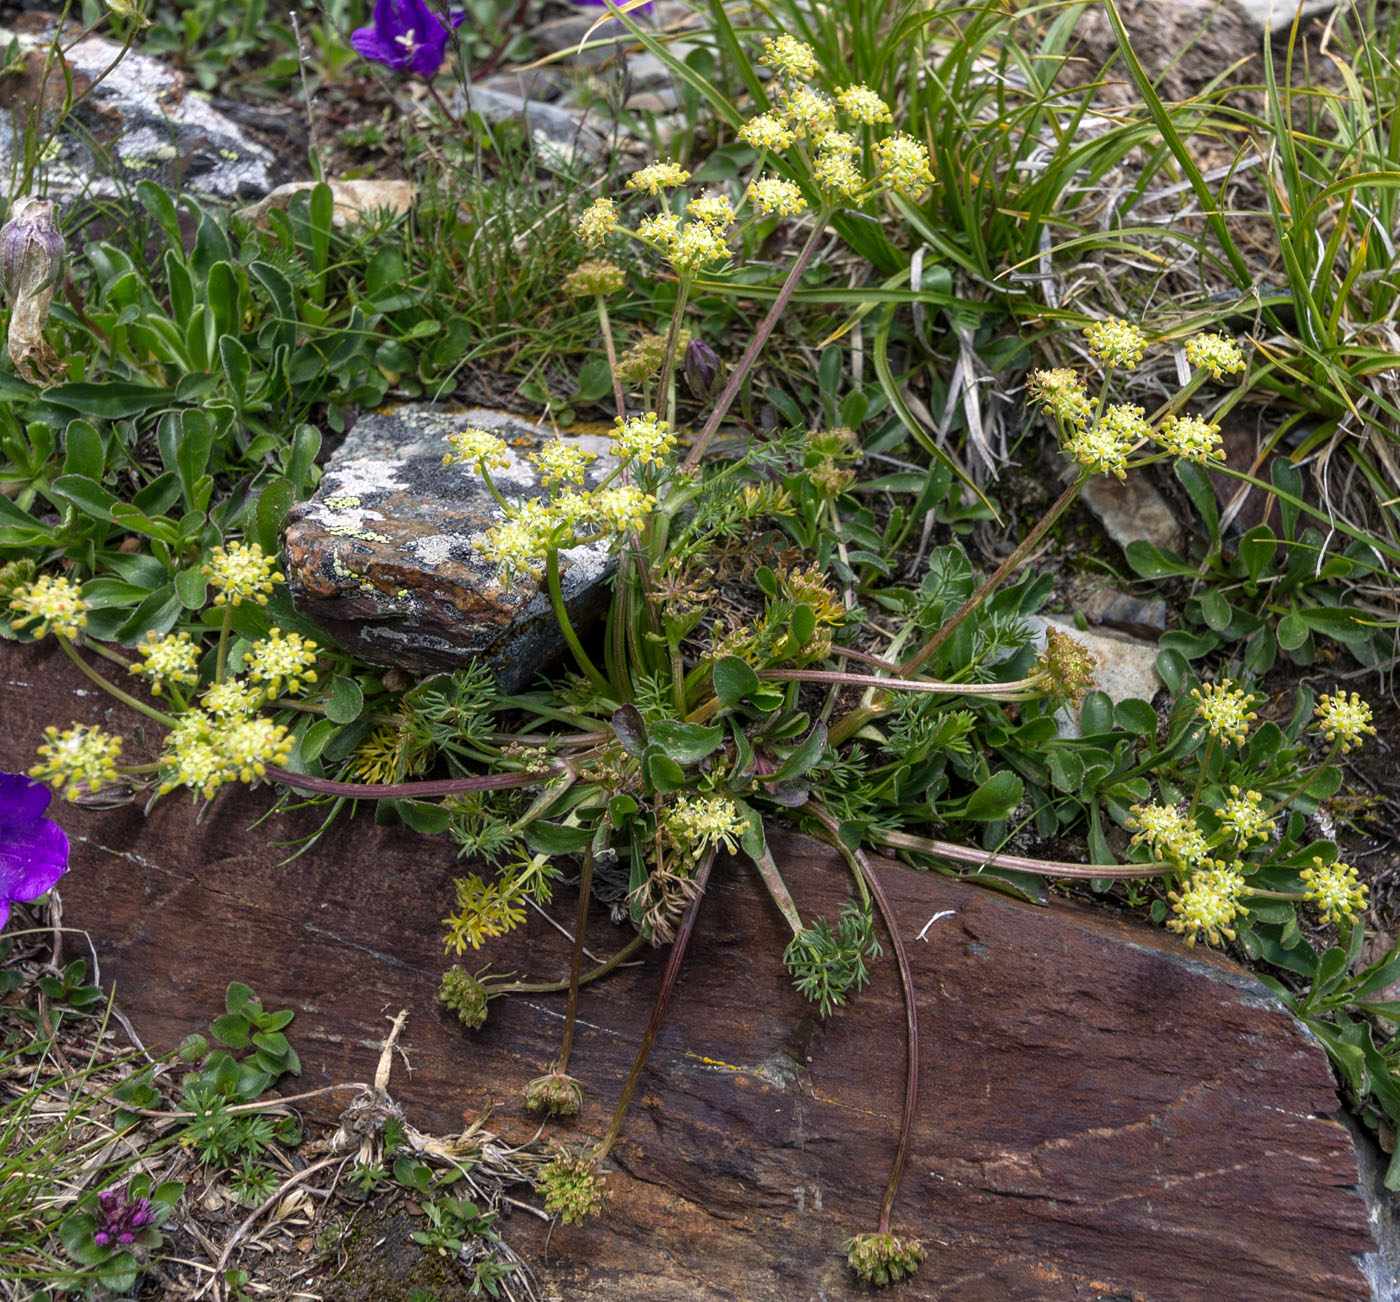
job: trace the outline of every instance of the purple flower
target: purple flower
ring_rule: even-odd
[[[436,74],[443,62],[449,31],[442,18],[422,0],[376,0],[371,26],[354,30],[351,35],[351,44],[363,57],[386,64],[397,71],[410,73],[426,79]],[[459,26],[466,17],[465,11],[455,10],[449,15],[452,28]]]
[[[8,921],[10,906],[16,902],[36,899],[52,888],[68,868],[69,844],[66,835],[56,824],[43,816],[51,797],[45,786],[24,776],[0,771],[0,929]]]
[[[98,1227],[93,1236],[94,1243],[101,1247],[116,1245],[124,1247],[135,1242],[139,1232],[154,1222],[154,1214],[150,1200],[144,1197],[132,1197],[129,1192],[113,1187],[98,1194]]]

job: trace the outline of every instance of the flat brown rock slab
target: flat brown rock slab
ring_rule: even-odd
[[[891,1296],[1001,1302],[1007,1299],[1365,1299],[1369,1294],[1355,1255],[1372,1250],[1354,1156],[1323,1053],[1246,972],[1171,937],[1063,903],[1041,910],[891,864],[882,873],[914,963],[924,1047],[920,1105],[895,1228],[921,1237],[930,1255],[918,1276]],[[297,1088],[370,1079],[392,1015],[410,1010],[390,1088],[413,1122],[426,1131],[453,1132],[493,1103],[492,1128],[512,1139],[529,1137],[519,1090],[554,1058],[564,1009],[562,996],[497,999],[485,1030],[469,1034],[434,1000],[443,962],[439,922],[451,905],[456,856],[448,843],[342,818],[302,857],[284,864],[290,842],[315,830],[324,810],[299,810],[250,826],[270,805],[268,791],[224,793],[203,816],[183,796],[164,799],[153,811],[56,809],[75,846],[63,891],[65,923],[89,931],[120,1006],[149,1045],[172,1045],[216,1016],[229,980],[246,980],[269,1005],[298,1011],[289,1031],[306,1067]],[[544,1295],[563,1299],[782,1302],[866,1297],[843,1266],[838,1244],[854,1231],[873,1229],[899,1119],[904,1025],[891,957],[874,964],[870,988],[825,1022],[794,992],[780,962],[785,929],[752,872],[734,861],[717,867],[672,1006],[612,1163],[612,1214],[581,1227],[557,1227],[546,1246],[541,1222],[513,1215],[503,1229],[540,1274]],[[601,1134],[640,1037],[662,974],[659,954],[585,991],[572,1069],[587,1085],[585,1118],[568,1138]],[[24,768],[46,722],[93,721],[109,711],[49,648],[0,643],[0,767]],[[835,913],[849,888],[840,858],[816,842],[779,832],[773,848],[804,914]],[[524,929],[476,959],[535,981],[565,972],[568,942],[535,916]],[[605,955],[627,938],[598,916],[590,948]],[[566,923],[575,907],[565,887],[551,908]],[[323,1280],[326,1299],[352,1297]]]

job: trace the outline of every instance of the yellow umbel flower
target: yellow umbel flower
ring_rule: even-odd
[[[760,63],[770,66],[777,72],[799,80],[807,80],[817,73],[817,62],[815,52],[812,47],[786,32],[775,38],[764,37],[762,41],[764,53],[758,57]]]
[[[799,87],[783,100],[782,109],[788,123],[798,138],[806,138],[819,143],[826,134],[834,128],[836,115],[835,106],[824,95],[807,87]]]
[[[130,666],[129,672],[150,679],[152,695],[161,695],[165,683],[190,686],[198,682],[197,668],[201,648],[192,642],[187,631],[160,637],[153,631],[148,631],[145,641],[138,643],[137,650],[143,657],[143,663]]]
[[[1229,924],[1245,911],[1238,899],[1245,885],[1243,876],[1234,868],[1216,867],[1193,873],[1181,892],[1169,892],[1168,898],[1172,903],[1174,916],[1167,920],[1166,927],[1184,936],[1188,945],[1194,945],[1199,934],[1203,934],[1211,945],[1220,945],[1222,936],[1234,941],[1236,933]]]
[[[922,143],[902,132],[875,142],[874,150],[882,179],[892,191],[912,199],[918,199],[925,193],[934,180],[930,170],[928,150]]]
[[[718,847],[733,855],[748,825],[734,801],[719,795],[694,796],[681,794],[665,815],[664,824],[668,838],[687,863],[695,863],[709,847]]]
[[[296,693],[304,684],[317,682],[317,675],[311,667],[315,662],[319,649],[316,643],[294,632],[284,636],[280,628],[273,626],[264,639],[256,641],[244,660],[251,682],[265,686],[269,696],[278,696],[284,689],[289,693]]]
[[[780,215],[795,215],[808,208],[799,186],[792,181],[772,176],[760,176],[750,183],[746,192],[747,198],[759,215],[768,215],[776,212]]]
[[[708,194],[692,200],[686,205],[686,213],[691,217],[721,231],[735,221],[735,214],[729,196],[717,194]]]
[[[1250,726],[1257,718],[1257,714],[1249,709],[1255,699],[1253,695],[1233,686],[1227,677],[1216,684],[1205,684],[1203,689],[1192,689],[1191,695],[1198,702],[1195,714],[1207,724],[1210,735],[1243,745],[1248,735]]]
[[[867,125],[893,122],[893,117],[889,107],[879,95],[866,85],[857,83],[837,90],[836,99],[846,114],[854,120]]]
[[[47,740],[38,747],[37,752],[41,762],[30,768],[28,776],[49,782],[55,789],[63,788],[66,799],[74,799],[85,789],[94,793],[118,778],[116,763],[122,751],[122,738],[108,733],[98,726],[76,724],[60,732],[56,726],[47,726],[44,734]]]
[[[659,196],[664,190],[681,186],[690,179],[690,173],[672,161],[658,161],[644,167],[633,173],[626,183],[626,188],[644,192],[652,196]]]
[[[730,251],[724,238],[718,229],[704,221],[691,221],[684,226],[671,246],[668,256],[672,266],[681,276],[689,276],[707,265],[723,261],[729,257]]]
[[[547,487],[557,487],[567,483],[582,485],[585,480],[587,465],[596,459],[596,454],[560,439],[543,444],[538,454],[531,454],[530,459],[539,469],[541,482]]]
[[[1267,842],[1276,829],[1275,821],[1267,815],[1262,806],[1263,797],[1260,792],[1253,790],[1242,791],[1237,785],[1230,785],[1230,798],[1225,800],[1220,813],[1221,825],[1239,848],[1246,849],[1253,840]]]
[[[70,642],[76,641],[87,620],[87,607],[83,600],[81,586],[64,577],[44,575],[31,582],[17,587],[9,597],[9,607],[18,615],[12,621],[17,629],[38,620],[32,634],[37,640],[51,633]]]
[[[1185,352],[1189,364],[1194,368],[1209,370],[1215,380],[1243,371],[1246,365],[1242,350],[1234,340],[1223,333],[1201,333],[1186,341]]]
[[[1066,425],[1084,425],[1092,414],[1092,406],[1082,381],[1074,371],[1067,367],[1032,371],[1028,385],[1029,395]]]
[[[264,776],[268,766],[285,764],[293,745],[293,740],[286,727],[262,716],[255,716],[222,727],[216,738],[216,744],[232,774],[245,783]]]
[[[223,722],[237,721],[251,716],[268,698],[268,694],[263,688],[255,687],[240,678],[230,678],[224,682],[211,685],[200,697],[200,706],[215,718]]]
[[[1313,714],[1318,727],[1328,742],[1340,741],[1342,754],[1348,753],[1352,748],[1361,746],[1365,735],[1375,735],[1371,708],[1354,690],[1348,699],[1345,693],[1339,691],[1336,695],[1322,694]]]
[[[812,175],[819,188],[827,194],[839,198],[852,198],[859,194],[866,184],[865,179],[857,167],[850,152],[842,149],[828,147],[832,137],[840,133],[832,133],[822,144],[812,168]]]
[[[214,739],[224,725],[201,710],[191,710],[181,717],[176,725],[167,736],[162,759],[164,778],[161,788],[162,795],[183,786],[202,794],[207,799],[212,798],[217,790],[234,777],[226,757],[222,754]]]
[[[1355,868],[1341,861],[1326,864],[1320,856],[1314,856],[1311,867],[1302,869],[1300,876],[1306,887],[1305,897],[1317,906],[1323,922],[1352,925],[1365,907],[1369,887],[1358,882],[1358,874]]]
[[[1194,819],[1183,814],[1174,806],[1165,806],[1154,802],[1146,805],[1134,804],[1129,811],[1128,828],[1137,829],[1131,844],[1147,843],[1156,857],[1173,862],[1183,868],[1213,865],[1205,837]]]
[[[627,419],[616,418],[615,427],[611,433],[615,453],[622,461],[635,461],[648,466],[662,466],[676,445],[676,437],[667,421],[659,419],[656,412],[649,412],[644,415]]]
[[[578,218],[577,229],[584,244],[590,247],[600,246],[617,228],[617,216],[614,201],[608,198],[598,198]]]
[[[1164,420],[1160,429],[1154,436],[1155,440],[1174,455],[1202,464],[1225,460],[1219,425],[1194,416],[1169,416]]]
[[[267,556],[258,543],[233,542],[227,546],[215,546],[209,562],[200,568],[216,591],[213,604],[237,606],[247,598],[264,607],[276,583],[285,582],[285,576],[276,570],[276,558]]]
[[[1146,336],[1140,328],[1120,318],[1108,318],[1091,324],[1084,329],[1091,354],[1108,365],[1124,369],[1133,369],[1141,359],[1145,350]]]
[[[469,427],[465,430],[446,435],[446,441],[453,450],[443,456],[442,463],[448,465],[460,462],[488,468],[507,468],[511,461],[509,450],[502,439],[479,427]]]
[[[618,533],[636,532],[644,528],[656,504],[655,495],[643,492],[634,485],[623,485],[602,490],[593,495],[593,510],[601,525]]]
[[[780,117],[772,113],[764,113],[748,120],[738,131],[738,137],[753,148],[780,151],[789,148],[796,139],[795,134]]]

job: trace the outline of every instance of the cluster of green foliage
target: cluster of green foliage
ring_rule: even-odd
[[[1222,86],[1186,105],[1164,104],[1108,5],[1142,109],[1085,132],[1096,86],[1066,83],[1081,6],[773,4],[771,18],[806,44],[766,48],[716,0],[681,58],[668,35],[625,15],[633,39],[670,69],[694,128],[674,141],[674,162],[587,208],[558,159],[489,174],[480,120],[439,122],[466,165],[413,216],[335,229],[329,188],[317,187],[259,229],[192,207],[194,242],[186,249],[175,200],[146,183],[125,238],[90,243],[73,259],[74,295],[54,308],[52,334],[67,378],[46,389],[0,373],[0,634],[45,635],[120,663],[142,639],[188,637],[199,651],[190,686],[167,685],[180,708],[227,683],[226,669],[280,628],[318,641],[322,658],[299,701],[274,693],[261,706],[288,744],[246,766],[245,781],[276,762],[342,802],[378,785],[383,815],[453,839],[475,864],[458,882],[446,947],[475,950],[551,900],[567,860],[625,908],[639,938],[681,952],[716,854],[743,852],[790,927],[785,959],[796,986],[825,1016],[858,992],[880,952],[873,850],[1043,902],[1047,876],[1129,882],[1161,922],[1260,960],[1372,1113],[1400,1121],[1394,1007],[1374,1002],[1396,960],[1356,973],[1365,894],[1313,817],[1342,781],[1335,759],[1365,739],[1370,711],[1303,689],[1283,715],[1257,722],[1253,687],[1283,651],[1303,665],[1343,649],[1370,666],[1390,656],[1394,626],[1351,599],[1346,583],[1385,584],[1400,553],[1382,455],[1346,438],[1366,418],[1393,441],[1400,410],[1380,379],[1399,360],[1386,333],[1394,255],[1368,228],[1394,205],[1392,124],[1374,106],[1396,78],[1393,46],[1357,32],[1347,95],[1313,96],[1268,72],[1264,117],[1241,115]],[[508,503],[482,550],[550,595],[574,670],[509,696],[479,667],[399,688],[307,626],[272,580],[256,600],[210,604],[209,583],[237,540],[273,558],[286,509],[315,488],[321,435],[388,397],[446,393],[466,357],[505,357],[522,395],[565,423],[613,393],[620,399],[613,468],[594,490],[562,450],[537,501]],[[916,392],[971,459],[989,456],[971,364],[1009,375],[1071,349],[1067,329],[1086,317],[1049,298],[1040,274],[1079,256],[1131,256],[1161,241],[1161,225],[1140,213],[1161,180],[1209,214],[1172,232],[1200,258],[1199,297],[1120,335],[1174,342],[1252,311],[1276,336],[1227,391],[1201,365],[1145,420],[1128,362],[1089,338],[1104,372],[1098,393],[1053,408],[1074,475],[1064,495],[985,583],[966,547],[972,525],[996,511],[914,402]],[[1172,697],[1165,709],[1092,691],[1083,657],[1054,639],[1041,651],[1030,631],[1053,583],[1022,563],[1093,472],[1137,473],[1166,460],[1204,525],[1190,557],[1132,543],[1126,560],[1142,579],[1181,581],[1186,626],[1164,635],[1157,664]],[[269,1183],[258,1156],[278,1135],[240,1106],[296,1062],[277,1021],[241,987],[185,1083],[192,1143],[257,1202]],[[1264,293],[1191,142],[1237,128],[1278,144],[1286,200],[1269,191],[1285,287]],[[1280,413],[1271,452],[1304,414],[1315,423],[1262,481],[1168,435],[1189,400],[1199,438],[1247,401]],[[805,917],[767,843],[777,818],[830,841],[850,865],[851,897],[836,917]],[[161,11],[155,37],[211,77],[255,57],[255,11]],[[605,544],[617,557],[612,603],[599,638],[587,642],[562,607],[560,557],[580,544]],[[1356,524],[1318,504],[1298,465],[1334,440],[1375,493]],[[604,1204],[595,1169],[620,1128],[627,1095],[600,1147],[558,1159],[546,1181],[552,1208],[571,1218]],[[452,1252],[495,1235],[492,1212],[435,1184],[424,1245]],[[1216,504],[1210,468],[1268,496],[1278,519],[1233,536]],[[888,1234],[898,1160],[877,1235],[851,1254],[891,1279],[914,1269],[919,1249]],[[63,568],[85,610],[67,629],[34,626],[44,576]],[[1132,154],[1145,160],[1111,230],[1092,225],[1097,186]],[[456,970],[449,1001],[474,1025],[510,980]],[[819,145],[836,101],[860,183],[835,186]],[[1084,840],[1086,864],[1047,863],[1010,853],[1012,838]],[[469,430],[452,458],[486,479],[512,452]],[[154,789],[182,770],[168,764],[113,766],[132,790]],[[571,1103],[571,1027],[541,1098]],[[740,220],[700,216],[701,184],[732,199]],[[1341,933],[1340,945],[1314,944],[1305,900]],[[413,779],[430,774],[455,780],[441,803],[420,798]],[[813,369],[803,359],[816,327],[829,344]],[[685,422],[703,427],[684,457],[673,432]],[[747,437],[710,443],[730,412]],[[773,183],[783,205],[757,201],[748,182]],[[559,260],[579,264],[559,304]],[[1325,246],[1306,234],[1331,218]]]

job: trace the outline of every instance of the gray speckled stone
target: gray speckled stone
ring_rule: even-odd
[[[1081,499],[1099,520],[1112,540],[1122,548],[1136,540],[1144,540],[1164,549],[1174,549],[1180,542],[1180,530],[1170,505],[1140,471],[1121,481],[1110,475],[1094,475],[1087,480],[1081,492]]]
[[[511,466],[493,472],[493,480],[506,500],[541,495],[537,472],[526,456],[555,435],[518,417],[483,409],[449,409],[428,405],[405,405],[364,415],[328,464],[317,494],[288,513],[285,536],[286,571],[296,606],[348,648],[369,661],[419,672],[458,667],[485,655],[507,690],[519,690],[562,653],[564,644],[542,585],[518,575],[505,587],[475,542],[504,515],[473,470],[460,464],[442,465],[446,435],[476,424],[501,436],[511,449]],[[606,602],[604,582],[615,564],[605,544],[599,543],[561,553],[561,588],[576,628],[598,616]],[[569,438],[600,457],[590,467],[590,487],[611,471],[606,436],[580,434]]]
[[[1060,632],[1067,634],[1097,658],[1097,690],[1103,691],[1116,703],[1132,698],[1152,702],[1156,693],[1164,684],[1156,668],[1157,646],[1130,637],[1102,632],[1079,630],[1068,615],[1031,616],[1026,622],[1033,634],[1036,647],[1042,650],[1045,644],[1047,626],[1053,626]],[[1056,714],[1060,735],[1065,737],[1081,736],[1077,710],[1062,708]]]
[[[49,195],[61,199],[84,195],[107,198],[123,197],[140,180],[152,180],[171,192],[183,191],[207,198],[226,200],[261,198],[281,180],[273,154],[211,105],[207,97],[186,87],[179,74],[160,61],[132,49],[81,102],[57,140],[57,154],[45,166]],[[118,44],[92,35],[71,46],[65,55],[78,91],[101,75],[121,51]],[[35,82],[25,93],[38,96],[37,71],[52,32],[18,33],[0,28],[0,47],[15,40]],[[0,174],[9,174],[15,165],[16,136],[11,115],[4,115],[0,128]],[[63,88],[62,74],[51,73],[50,97]]]

